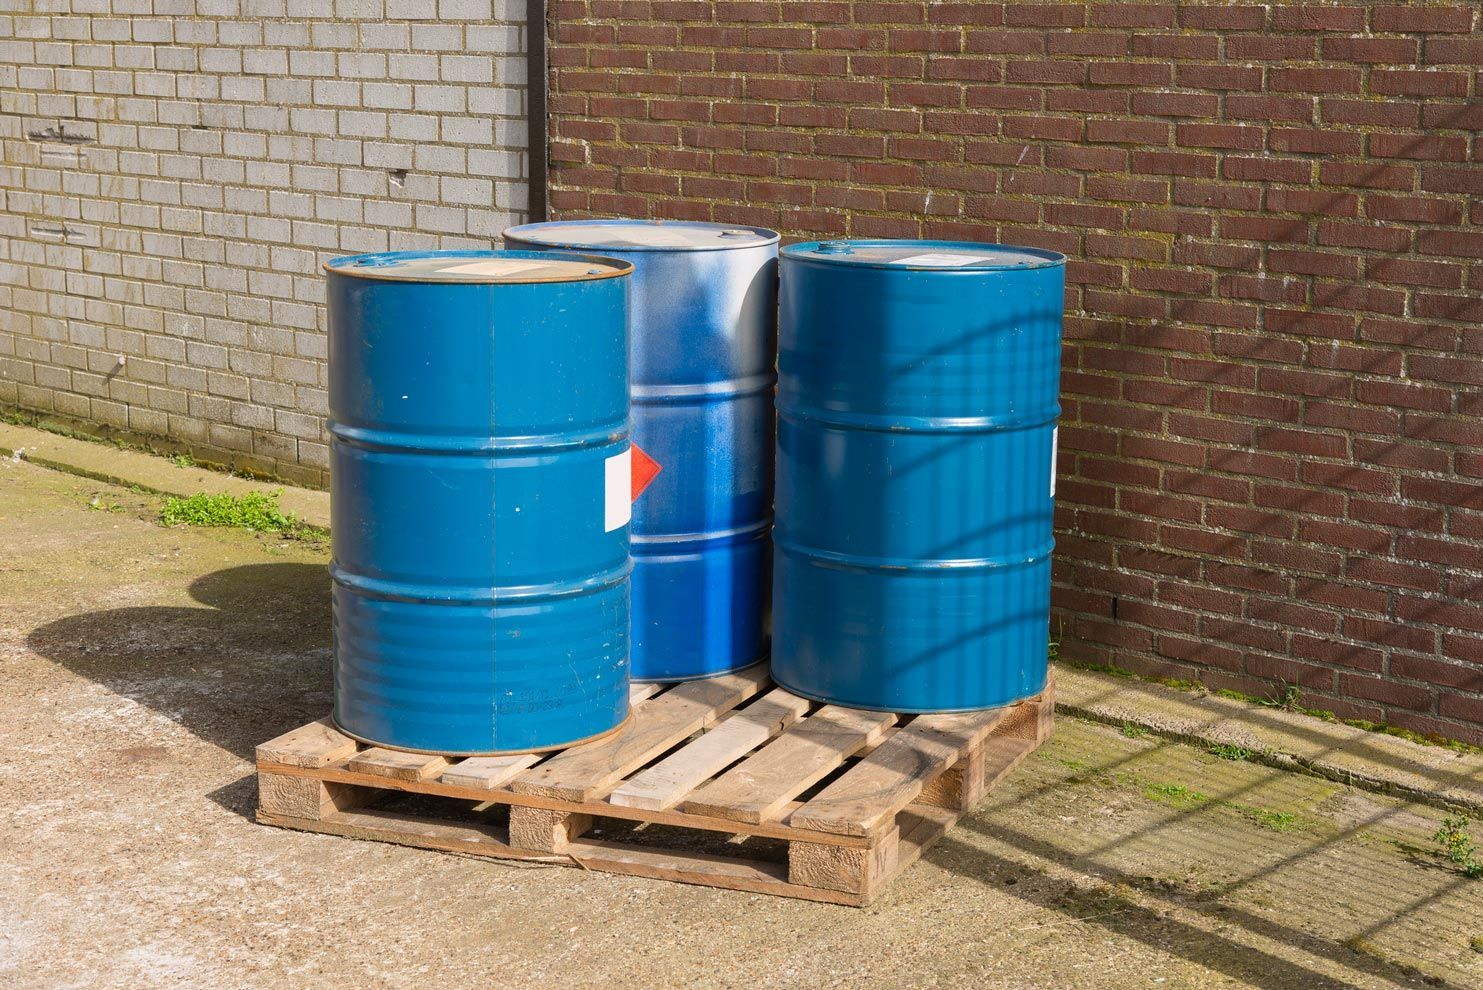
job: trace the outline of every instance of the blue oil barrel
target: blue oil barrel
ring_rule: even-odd
[[[677,221],[593,220],[524,225],[504,232],[505,244],[528,248],[593,251],[633,263],[630,337],[633,440],[662,466],[662,472],[635,505],[632,534],[632,679],[679,680],[716,675],[755,663],[766,654],[772,488],[778,233],[766,229]]]
[[[626,329],[629,264],[612,259],[524,252],[459,251],[378,254],[338,258],[327,263],[332,508],[335,725],[362,741],[398,749],[462,755],[544,749],[602,735],[627,718],[629,460]]]
[[[1046,680],[1055,447],[1065,258],[1053,252],[985,244],[908,241],[852,241],[796,244],[782,250],[772,676],[798,694],[842,705],[900,712],[974,710],[1002,705],[1040,692]]]

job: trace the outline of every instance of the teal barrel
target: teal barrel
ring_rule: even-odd
[[[1040,692],[1046,680],[1056,427],[1065,257],[1053,252],[974,243],[898,241],[842,241],[791,245],[782,251],[779,340],[778,435],[773,620],[773,678],[796,693],[841,705],[901,712],[977,710],[1006,704]]]
[[[460,251],[361,255],[328,261],[329,393],[332,486],[334,723],[348,735],[389,748],[445,754],[483,754],[559,747],[610,732],[626,719],[629,609],[629,456],[626,334],[629,264],[599,257],[522,252]]]

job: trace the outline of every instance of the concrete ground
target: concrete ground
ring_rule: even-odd
[[[256,481],[196,464],[191,458],[169,459],[135,448],[64,435],[0,419],[0,454],[94,479],[169,495],[186,496],[200,492],[240,495],[253,491],[277,491],[281,508],[314,527],[328,528],[330,520],[329,492]]]
[[[3,458],[0,467],[0,986],[9,988],[588,987],[638,987],[1310,988],[1483,985],[1483,880],[1469,880],[1439,856],[1430,838],[1444,813],[1428,805],[1210,753],[1140,731],[1062,717],[1054,739],[866,911],[546,867],[525,867],[268,828],[254,824],[253,745],[325,712],[330,704],[327,549],[234,532],[159,527],[157,497]]]

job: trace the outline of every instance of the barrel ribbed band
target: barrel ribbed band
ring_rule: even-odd
[[[777,404],[778,416],[783,420],[844,429],[892,433],[948,433],[1003,432],[1053,426],[1061,414],[1059,404],[1051,408],[1028,412],[978,417],[949,417],[850,412],[809,408],[788,404],[780,399]]]
[[[774,545],[782,553],[831,567],[868,572],[891,571],[909,572],[916,571],[930,572],[990,570],[1029,567],[1049,560],[1054,547],[1054,541],[1050,540],[1036,547],[1010,555],[970,558],[944,559],[928,559],[912,557],[883,557],[849,554],[819,549],[792,542],[775,534]]]
[[[690,384],[671,384],[655,385],[633,384],[629,391],[635,404],[658,403],[668,405],[677,400],[691,400],[698,401],[729,398],[770,392],[778,379],[774,372],[767,372],[736,379]]]
[[[521,453],[592,448],[628,442],[628,428],[625,422],[602,424],[589,430],[519,436],[494,436],[439,435],[424,433],[407,433],[350,426],[330,419],[326,427],[334,440],[363,449],[413,453],[463,454],[484,454]]]
[[[634,556],[657,556],[698,552],[711,547],[744,544],[764,539],[772,528],[772,521],[770,517],[759,522],[729,529],[697,533],[631,534],[632,552]]]
[[[580,581],[558,582],[536,585],[462,586],[382,579],[354,573],[333,564],[328,568],[334,582],[350,590],[375,598],[432,605],[485,605],[534,602],[592,594],[620,586],[629,579],[632,569],[631,559],[621,565],[598,573]]]

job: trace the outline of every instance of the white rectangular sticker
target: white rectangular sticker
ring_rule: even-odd
[[[985,261],[984,257],[958,254],[940,253],[926,253],[898,259],[890,263],[898,265],[911,265],[929,267],[956,267]]]
[[[615,233],[615,243],[620,245],[636,243],[646,246],[687,247],[694,246],[695,238],[691,235],[687,235],[684,229],[669,229],[653,226],[645,226],[629,230],[620,230]]]
[[[604,531],[609,532],[627,525],[631,518],[631,449],[626,449],[620,454],[605,459]]]
[[[482,276],[504,277],[542,268],[541,262],[512,259],[493,259],[455,265],[438,269],[437,274],[456,274]]]
[[[1050,458],[1050,470],[1049,493],[1051,498],[1054,499],[1056,492],[1058,447],[1058,437],[1059,429],[1057,425],[1053,430],[1051,457]]]

